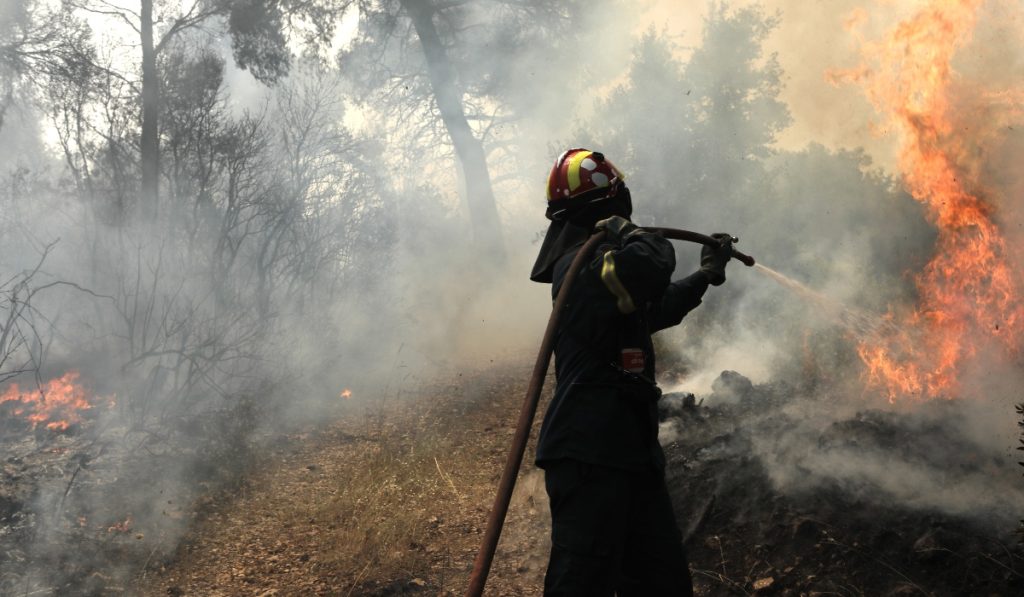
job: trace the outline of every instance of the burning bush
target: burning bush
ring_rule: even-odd
[[[976,359],[994,360],[994,354],[1014,354],[1020,349],[1024,331],[1020,270],[995,219],[999,190],[983,178],[988,147],[1005,134],[1007,118],[1016,118],[1012,104],[1001,105],[980,82],[977,88],[958,80],[952,59],[971,39],[982,4],[979,0],[930,3],[890,30],[884,38],[864,45],[864,63],[853,69],[833,73],[835,80],[861,82],[870,100],[902,139],[899,163],[905,188],[927,208],[928,220],[939,230],[933,258],[915,277],[919,298],[916,307],[892,306],[889,317],[897,323],[883,338],[861,344],[858,350],[868,370],[867,381],[885,391],[891,401],[899,397],[950,398],[976,392],[963,386],[963,371]],[[850,24],[855,27],[866,16],[861,12]]]
[[[22,390],[17,383],[10,385],[0,396],[0,411],[12,419],[22,420],[35,429],[40,426],[53,431],[65,431],[82,421],[87,412],[98,405],[113,406],[114,402],[113,397],[102,398],[91,395],[78,381],[80,376],[79,371],[71,370],[59,377],[52,379],[33,390]]]

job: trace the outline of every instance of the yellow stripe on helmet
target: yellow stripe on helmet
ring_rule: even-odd
[[[630,314],[636,310],[635,305],[630,295],[621,282],[616,273],[613,252],[608,250],[604,255],[603,259],[603,263],[600,276],[602,281],[609,290],[617,299],[617,307],[620,312],[624,314]]]
[[[573,155],[570,159],[568,166],[567,175],[570,193],[574,192],[581,185],[580,174],[580,166],[582,161],[594,153],[591,151],[580,151]]]

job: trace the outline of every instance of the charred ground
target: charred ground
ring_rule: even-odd
[[[740,376],[725,372],[716,385],[719,392],[740,396],[737,402],[710,407],[682,407],[680,397],[667,396],[666,420],[682,420],[683,431],[667,447],[668,481],[688,543],[697,583],[711,594],[745,594],[758,589],[779,594],[923,595],[1018,594],[1024,586],[1024,559],[1011,522],[985,511],[964,512],[961,517],[934,508],[912,505],[861,478],[840,474],[822,480],[819,470],[802,469],[799,459],[792,460],[795,474],[815,478],[798,488],[780,491],[769,467],[779,457],[765,454],[763,437],[792,435],[801,424],[784,410],[802,392],[785,384],[752,385]],[[849,452],[888,451],[892,463],[905,462],[946,470],[949,484],[959,483],[958,471],[992,470],[1014,464],[1011,459],[995,461],[981,447],[970,443],[947,417],[930,418],[923,425],[918,411],[900,414],[868,409],[823,427],[810,449],[841,458]],[[932,404],[922,408],[947,410],[946,404]]]

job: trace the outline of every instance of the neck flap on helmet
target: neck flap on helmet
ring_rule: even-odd
[[[632,204],[629,189],[622,185],[618,193],[613,197],[598,201],[552,221],[543,240],[538,256],[530,276],[531,281],[551,284],[554,265],[561,257],[585,243],[593,231],[594,224],[601,220],[613,216],[629,218],[632,211]]]
[[[531,281],[543,283],[551,283],[555,263],[565,254],[579,247],[588,239],[592,227],[579,226],[567,220],[557,220],[551,222],[543,241],[536,261],[530,276]]]

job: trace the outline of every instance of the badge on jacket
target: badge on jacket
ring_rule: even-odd
[[[643,350],[639,348],[624,348],[621,352],[621,368],[626,371],[632,373],[643,373],[645,369],[645,358]]]

